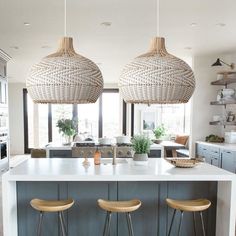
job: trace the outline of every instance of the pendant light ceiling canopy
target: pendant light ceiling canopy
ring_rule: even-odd
[[[60,46],[57,52],[47,56],[31,68],[29,75],[26,81],[26,86],[29,93],[35,103],[51,103],[68,104],[95,103],[102,92],[103,88],[103,78],[100,70],[96,64],[90,60],[76,53],[73,47],[73,39],[69,37],[63,37],[61,41]],[[66,34],[66,0],[65,1],[65,36]]]
[[[193,72],[189,65],[182,60],[170,54],[166,51],[164,38],[157,37],[152,40],[150,50],[146,53],[137,57],[130,63],[125,66],[122,72],[119,83],[120,90],[124,100],[128,103],[160,104],[187,103],[194,92],[195,82]]]

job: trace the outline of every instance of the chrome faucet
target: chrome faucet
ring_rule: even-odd
[[[117,149],[116,145],[114,146],[113,147],[113,156],[112,165],[116,165],[116,149],[117,151],[116,147]]]

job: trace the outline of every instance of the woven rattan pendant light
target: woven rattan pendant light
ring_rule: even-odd
[[[97,65],[90,60],[76,53],[73,47],[73,39],[69,37],[63,37],[58,50],[56,53],[49,55],[44,58],[37,64],[32,67],[26,82],[27,89],[32,98],[35,103],[57,103],[64,104],[68,103],[72,104],[89,103],[95,103],[102,92],[103,88],[103,80],[101,72]],[[65,36],[66,34],[66,0],[65,1]]]
[[[120,91],[126,103],[162,104],[187,103],[194,92],[195,85],[195,81],[192,69],[182,60],[168,53],[165,47],[165,39],[160,37],[155,37],[151,42],[150,51],[137,57],[130,63],[125,66],[122,72],[119,83]]]

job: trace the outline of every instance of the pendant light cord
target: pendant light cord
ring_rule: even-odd
[[[66,38],[67,34],[67,0],[64,0],[64,35]]]
[[[157,32],[157,37],[160,37],[160,0],[157,0],[157,10],[156,8],[157,12],[157,31],[156,34]]]

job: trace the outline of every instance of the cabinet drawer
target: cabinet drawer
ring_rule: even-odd
[[[208,149],[209,152],[214,155],[219,155],[220,153],[220,148],[216,147],[210,146]]]

